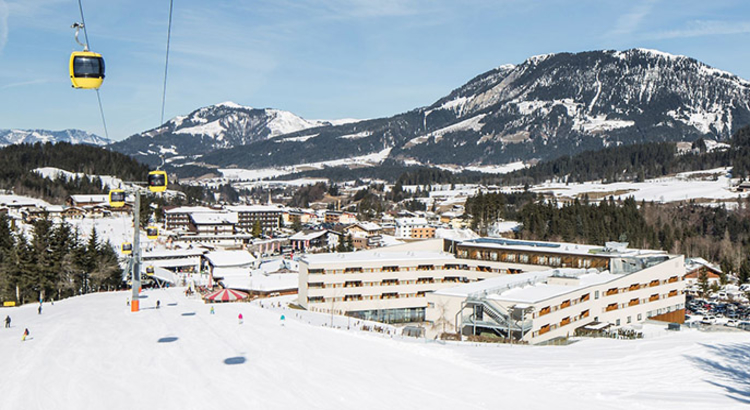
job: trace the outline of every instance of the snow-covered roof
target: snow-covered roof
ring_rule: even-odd
[[[222,282],[227,288],[249,291],[257,291],[266,292],[283,291],[293,289],[297,289],[299,285],[298,273],[288,273],[266,274],[255,272],[251,274],[249,272],[237,270],[231,271],[227,270],[222,272]]]
[[[77,203],[107,203],[109,200],[109,196],[106,194],[76,194],[70,196],[72,200]]]
[[[354,226],[358,226],[364,230],[370,232],[374,231],[378,231],[382,229],[382,227],[376,223],[369,221],[365,222],[357,222]]]
[[[570,255],[578,255],[612,257],[618,257],[656,255],[666,255],[666,251],[652,250],[630,249],[623,246],[615,248],[608,248],[600,246],[559,242],[553,242],[531,241],[501,238],[484,238],[484,237],[461,242],[460,245],[493,249],[510,249],[535,252],[556,253]]]
[[[242,250],[237,250],[233,251],[213,251],[205,254],[205,258],[215,267],[239,267],[251,265],[256,259],[249,252]]]
[[[601,272],[595,270],[575,269],[555,269],[500,276],[436,291],[436,294],[464,297],[481,295],[494,300],[509,302],[534,303],[581,289],[614,280],[624,276],[612,274],[607,271]],[[577,279],[573,285],[551,284],[546,283],[553,276],[569,277]]]
[[[216,210],[207,207],[195,206],[193,207],[179,207],[175,208],[165,211],[166,214],[175,214],[186,213],[190,214],[197,213],[201,213],[216,212]]]
[[[195,225],[209,225],[232,224],[236,224],[238,221],[238,214],[231,212],[207,212],[205,213],[196,213],[190,214],[190,217]]]
[[[342,263],[369,262],[380,261],[386,264],[393,265],[408,262],[415,264],[426,262],[434,263],[439,262],[449,262],[455,260],[454,255],[446,252],[430,251],[406,251],[384,252],[376,250],[341,253],[330,253],[307,255],[302,256],[299,260],[312,264],[327,264]]]
[[[237,206],[228,206],[227,209],[234,212],[279,212],[283,211],[279,207],[267,205],[241,205]]]
[[[327,234],[328,232],[327,230],[323,230],[321,231],[315,231],[304,233],[306,232],[298,232],[293,235],[288,239],[292,240],[312,240],[323,236]]]
[[[716,265],[712,264],[703,258],[697,257],[691,258],[685,258],[685,267],[687,272],[689,272],[699,268],[699,267],[704,266],[710,269],[718,272],[722,272],[720,267]]]
[[[158,258],[162,259],[171,258],[176,258],[195,257],[203,255],[207,251],[203,249],[189,249],[171,250],[161,249],[163,250],[148,251],[142,253],[142,259],[153,259]]]
[[[456,241],[460,241],[472,239],[476,239],[480,236],[470,229],[454,229],[438,228],[435,233],[435,237],[438,238],[448,239]]]

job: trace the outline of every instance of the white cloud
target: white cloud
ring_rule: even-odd
[[[607,34],[610,36],[619,36],[632,34],[638,28],[640,24],[651,12],[656,4],[656,0],[645,0],[636,5],[631,11],[620,16],[617,20],[613,29]]]
[[[653,35],[654,38],[661,39],[696,37],[718,35],[724,35],[750,33],[750,22],[744,21],[734,22],[711,20],[695,20],[687,24],[685,28],[658,32]]]

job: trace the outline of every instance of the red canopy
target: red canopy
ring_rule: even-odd
[[[243,292],[230,289],[222,289],[208,294],[203,298],[216,302],[226,302],[239,300],[247,298],[249,295]]]

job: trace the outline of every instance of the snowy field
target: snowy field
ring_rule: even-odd
[[[635,341],[592,339],[561,347],[539,347],[442,343],[356,330],[356,322],[338,317],[330,327],[331,317],[293,310],[251,304],[215,305],[215,315],[197,298],[186,298],[178,289],[145,291],[140,313],[129,313],[126,292],[93,294],[44,305],[43,315],[37,315],[36,305],[2,309],[14,319],[10,329],[0,329],[0,362],[5,373],[0,388],[0,409],[212,409],[235,408],[272,409],[579,409],[741,409],[750,405],[750,344],[747,333],[703,333],[692,329],[669,333],[656,327],[649,330],[653,337]],[[23,328],[29,328],[31,337],[22,343]],[[280,325],[280,314],[286,314],[285,326]],[[237,322],[238,313],[244,315],[244,325]],[[162,308],[153,309],[158,299]]]
[[[748,193],[739,193],[729,189],[738,181],[722,176],[718,177],[714,180],[689,179],[689,174],[696,174],[700,172],[678,174],[676,177],[667,177],[645,181],[641,183],[627,182],[605,184],[594,182],[563,184],[565,183],[547,183],[535,186],[531,190],[537,192],[549,192],[558,197],[575,198],[587,193],[592,198],[599,198],[613,196],[617,199],[623,199],[632,196],[638,201],[644,200],[662,203],[693,200],[718,203],[728,201],[734,201],[739,197],[747,197]],[[712,171],[702,171],[699,173],[709,173]],[[712,170],[717,171],[722,169]]]

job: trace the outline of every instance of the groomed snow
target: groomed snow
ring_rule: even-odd
[[[264,309],[257,303],[215,304],[215,316],[198,298],[182,296],[181,289],[145,291],[139,313],[131,313],[126,305],[129,292],[92,294],[56,302],[53,306],[45,302],[43,314],[38,316],[35,304],[1,310],[13,318],[11,329],[0,329],[0,360],[6,373],[0,386],[0,408],[59,410],[100,409],[218,409],[241,408],[274,409],[480,409],[501,408],[598,410],[603,409],[721,409],[728,410],[748,408],[748,333],[701,332],[689,329],[667,334],[663,326],[646,326],[647,340],[586,339],[568,346],[539,347],[445,343],[363,331],[356,320],[268,306],[275,301],[263,300]],[[24,328],[30,329],[30,338],[23,343],[20,338]],[[244,324],[238,324],[238,313],[244,315]],[[287,318],[281,327],[280,314]],[[153,309],[158,299],[161,309]]]

